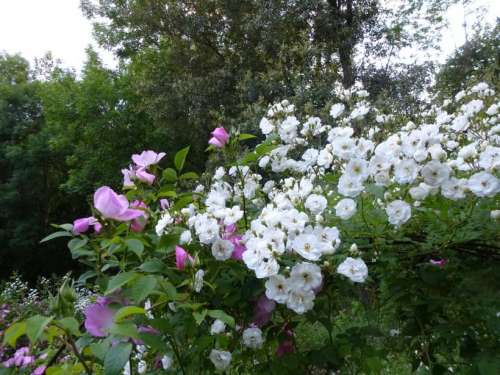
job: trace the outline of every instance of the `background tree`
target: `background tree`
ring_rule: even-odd
[[[500,87],[500,46],[498,42],[500,39],[500,21],[498,18],[495,27],[484,27],[476,31],[474,35],[450,57],[442,67],[436,76],[436,84],[434,90],[440,93],[444,96],[453,96],[470,84],[477,81],[486,80],[495,84],[497,89]]]
[[[27,270],[33,275],[69,268],[70,262],[63,247],[51,245],[44,249],[43,258],[45,262],[40,262],[39,241],[50,229],[49,224],[74,212],[74,205],[68,205],[58,188],[59,184],[63,182],[64,168],[59,164],[61,154],[51,151],[49,145],[51,137],[44,125],[43,109],[39,94],[41,88],[39,82],[33,80],[27,61],[18,56],[2,56],[0,58],[0,172],[0,240],[2,255],[0,259],[1,276],[8,276],[12,269]]]

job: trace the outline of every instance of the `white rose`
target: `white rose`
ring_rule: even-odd
[[[339,265],[336,272],[347,277],[352,281],[357,283],[361,283],[365,281],[368,275],[368,269],[364,261],[360,258],[353,259],[355,258],[348,257]]]
[[[213,335],[220,334],[224,332],[226,327],[226,324],[220,320],[218,319],[216,319],[212,324],[210,330],[210,334]]]
[[[226,370],[230,365],[232,357],[231,353],[227,351],[218,350],[216,349],[212,349],[211,354],[210,352],[209,358],[214,365],[216,369],[221,370]]]
[[[255,327],[251,327],[246,329],[245,329],[242,336],[243,344],[247,347],[251,348],[252,349],[257,349],[261,347],[263,343],[262,332],[259,328]]]
[[[351,218],[356,212],[356,202],[353,200],[349,198],[344,198],[337,203],[335,207],[336,213],[336,215],[342,219],[343,220],[347,220]]]
[[[409,220],[411,216],[411,206],[407,203],[401,200],[396,200],[387,205],[386,210],[388,217],[389,222],[394,225],[399,226],[403,224]]]
[[[316,194],[312,194],[306,199],[305,204],[305,208],[315,215],[320,214],[323,212],[327,205],[327,201],[325,197],[321,195]]]

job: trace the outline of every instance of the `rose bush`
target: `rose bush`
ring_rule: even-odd
[[[300,113],[286,100],[271,106],[259,125],[265,140],[249,150],[256,137],[219,127],[213,131],[209,149],[218,155],[221,165],[202,176],[183,170],[189,146],[176,153],[173,168],[159,165],[165,154],[148,151],[132,156],[130,168],[124,170],[123,195],[104,185],[94,193],[92,216],[61,226],[45,240],[70,236],[68,247],[73,257],[89,267],[76,283],[90,286],[99,294],[79,318],[67,287],[53,299],[51,313],[18,321],[5,331],[4,341],[14,347],[17,339],[25,334],[33,344],[47,341],[53,358],[67,352],[68,360],[62,365],[53,360],[46,363],[46,373],[183,373],[323,373],[327,371],[379,373],[404,355],[414,370],[436,373],[457,370],[486,372],[498,364],[498,302],[489,296],[463,304],[465,290],[461,275],[470,267],[472,277],[499,281],[489,267],[499,260],[500,125],[498,121],[498,96],[488,84],[481,82],[440,105],[433,105],[411,122],[399,114],[382,113],[368,102],[368,93],[360,87],[336,92],[340,101],[314,113]],[[477,267],[486,260],[489,266]]]

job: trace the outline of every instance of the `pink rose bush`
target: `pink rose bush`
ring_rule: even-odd
[[[485,251],[486,245],[494,242],[495,224],[491,211],[499,208],[500,132],[495,107],[499,97],[486,83],[474,86],[457,99],[429,109],[414,121],[403,121],[399,115],[383,113],[368,102],[366,91],[359,87],[334,92],[337,101],[317,115],[304,114],[287,100],[271,105],[259,123],[261,142],[256,148],[242,155],[238,145],[251,137],[217,127],[208,142],[224,163],[201,177],[183,170],[188,147],[174,155],[174,166],[163,169],[159,164],[166,154],[147,151],[132,156],[133,165],[123,171],[123,195],[104,185],[95,191],[92,216],[77,220],[59,234],[73,237],[68,245],[73,256],[90,268],[78,281],[92,283],[98,297],[86,306],[82,317],[60,314],[61,308],[42,321],[40,338],[48,339],[51,326],[68,340],[79,340],[71,354],[81,368],[112,373],[151,371],[160,367],[184,374],[195,373],[202,368],[210,372],[249,373],[270,373],[270,368],[293,373],[320,373],[324,370],[374,373],[383,367],[377,356],[381,340],[397,340],[381,322],[361,322],[358,316],[367,305],[380,303],[380,294],[389,300],[412,296],[403,302],[409,304],[421,294],[422,285],[430,285],[433,297],[441,293],[448,274],[457,265],[450,260],[473,244]],[[463,231],[475,220],[483,221],[483,237],[468,238]],[[399,308],[393,317],[402,323],[426,318]],[[318,340],[318,349],[304,350],[305,328]],[[427,342],[410,351],[422,355],[417,360],[430,362]],[[420,328],[419,335],[433,325],[406,324],[405,330]],[[58,304],[71,304],[59,294]],[[366,358],[359,347],[372,354]]]

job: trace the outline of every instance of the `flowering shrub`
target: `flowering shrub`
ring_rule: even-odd
[[[54,300],[53,294],[57,293],[57,289],[69,281],[67,277],[62,278],[62,285],[60,280],[48,279],[43,277],[39,279],[35,287],[31,287],[16,274],[12,278],[12,279],[0,285],[0,337],[2,337],[6,329],[15,321],[26,319],[32,324],[37,321],[28,319],[33,316],[47,315],[51,313],[51,304]],[[17,340],[17,347],[6,345],[7,341],[0,345],[0,373],[9,369],[12,373],[40,375],[44,373],[50,348],[45,341],[29,347],[29,337]],[[82,318],[85,307],[89,304],[92,293],[83,287],[75,288],[75,302],[72,311],[78,317]],[[60,361],[65,359],[60,357]]]
[[[300,114],[288,100],[272,105],[258,126],[266,139],[249,152],[241,152],[246,141],[254,142],[254,136],[218,128],[213,131],[209,149],[218,153],[224,164],[203,176],[183,170],[189,147],[176,153],[173,167],[161,168],[160,163],[166,154],[147,151],[132,156],[132,165],[124,171],[123,195],[104,185],[94,193],[92,216],[62,226],[44,240],[70,236],[68,247],[74,257],[90,267],[78,280],[78,285],[91,284],[99,294],[84,310],[82,320],[74,310],[75,299],[68,284],[63,286],[51,305],[51,313],[16,322],[5,333],[4,341],[12,346],[25,334],[31,342],[46,341],[53,349],[52,358],[67,352],[71,359],[61,366],[54,361],[46,363],[48,373],[159,373],[164,370],[186,374],[226,371],[232,373],[324,373],[328,370],[377,373],[397,360],[398,342],[403,342],[414,367],[436,371],[452,367],[482,369],[495,363],[490,357],[499,341],[486,323],[469,325],[466,338],[482,344],[468,358],[465,350],[446,350],[463,339],[464,330],[443,334],[450,327],[436,322],[454,319],[443,307],[461,290],[451,289],[463,265],[458,262],[464,255],[498,257],[498,220],[500,216],[500,125],[498,121],[498,95],[484,82],[423,113],[418,121],[406,122],[400,115],[382,113],[369,104],[367,92],[359,88],[337,93],[341,100],[315,116]],[[492,321],[497,318],[498,302],[477,308]],[[470,310],[456,310],[462,319]],[[381,311],[391,305],[391,312]]]

